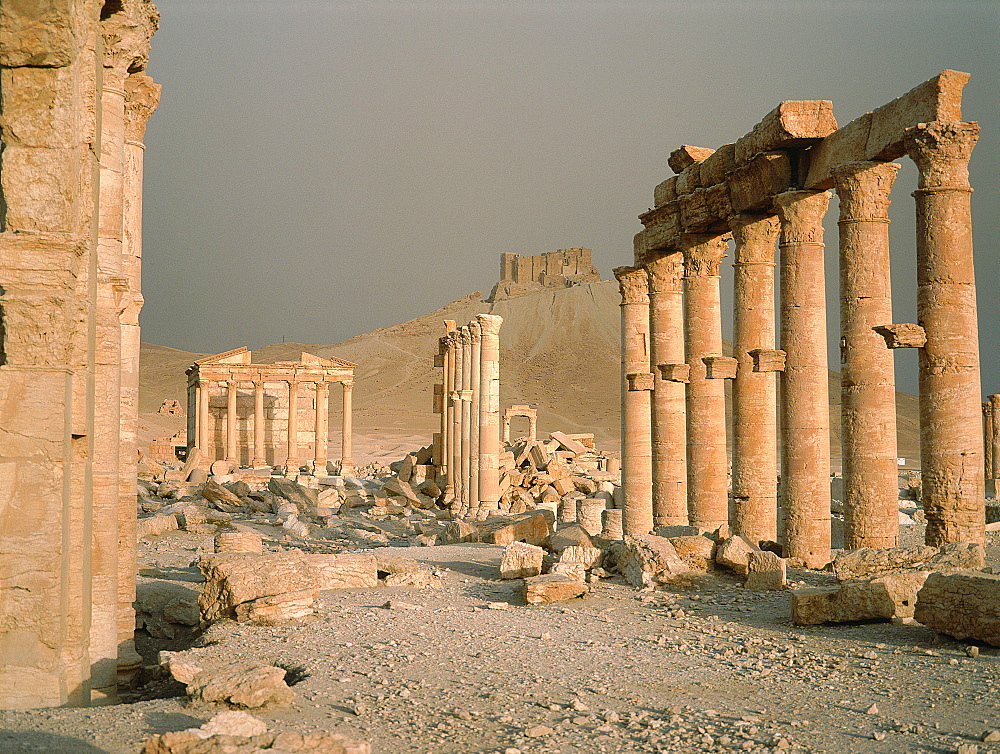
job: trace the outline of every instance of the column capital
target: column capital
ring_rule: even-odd
[[[832,194],[828,191],[811,191],[793,190],[774,195],[774,201],[781,223],[781,245],[806,243],[823,244],[823,227],[822,222]]]
[[[649,293],[679,293],[682,289],[683,267],[683,255],[679,250],[672,251],[661,251],[647,252],[645,256],[644,267],[647,274]]]
[[[504,319],[500,315],[481,314],[477,314],[476,319],[479,324],[481,332],[483,336],[489,335],[494,336],[498,335]]]
[[[977,122],[953,123],[932,122],[918,125],[906,130],[904,138],[904,147],[919,169],[918,189],[968,189],[968,162],[979,135],[979,126]]]
[[[648,292],[649,284],[645,268],[639,267],[622,266],[613,269],[613,273],[618,281],[620,294],[622,298],[622,304],[648,304]]]
[[[459,343],[463,348],[471,344],[471,337],[470,332],[467,326],[462,326],[457,332],[457,338]]]
[[[341,383],[344,390],[349,390],[353,389],[354,384],[354,380],[342,380]]]
[[[148,120],[159,104],[161,88],[153,79],[144,73],[140,72],[129,75],[125,82],[126,101],[125,133],[126,139],[139,143],[143,140]]]
[[[446,330],[446,334],[450,334],[455,332],[457,328],[457,324],[455,320],[443,320]]]
[[[900,167],[896,162],[858,161],[841,164],[832,171],[840,206],[840,222],[888,222],[889,195]]]
[[[685,234],[681,236],[680,249],[683,255],[685,277],[713,277],[719,275],[722,260],[726,255],[730,234]]]
[[[767,263],[774,265],[775,245],[780,229],[780,224],[777,216],[772,214],[739,213],[729,216],[728,221],[735,243],[735,264]]]
[[[474,320],[467,325],[470,342],[475,343],[480,342],[481,336],[481,331],[479,323]]]

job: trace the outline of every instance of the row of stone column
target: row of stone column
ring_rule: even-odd
[[[328,457],[329,386],[326,381],[284,380],[288,392],[285,466],[292,474],[301,466],[298,419],[299,386],[303,382],[313,382],[315,390],[314,456],[312,460],[315,473],[320,474],[326,472]],[[225,419],[225,459],[234,464],[239,464],[240,459],[237,429],[238,425],[237,400],[240,380],[232,380],[209,383],[201,379],[196,385],[197,418],[196,423],[196,445],[200,448],[211,448],[209,433],[209,388],[211,384],[221,385],[227,389],[227,403]],[[252,382],[254,396],[252,467],[267,466],[266,449],[265,382],[256,380]],[[342,447],[341,476],[351,476],[355,471],[352,447],[352,405],[353,381],[342,381],[343,395],[341,438]]]
[[[499,377],[499,332],[503,317],[481,313],[469,324],[459,328],[454,321],[445,321],[446,335],[440,339],[438,364],[442,367],[441,415],[440,459],[434,459],[447,482],[444,491],[445,499],[456,514],[461,516],[484,517],[498,509],[499,497],[500,412]]]
[[[724,379],[733,379],[732,526],[755,541],[780,539],[788,556],[813,567],[827,563],[830,551],[830,457],[823,220],[831,194],[825,191],[789,191],[773,197],[773,213],[735,215],[728,220],[729,232],[683,236],[676,249],[636,250],[640,266],[615,269],[622,295],[623,371],[623,476],[626,534],[647,533],[654,525],[688,523],[707,531],[729,522]],[[844,163],[833,174],[839,199],[842,383],[842,451],[845,498],[845,547],[893,547],[898,542],[895,397],[892,347],[920,347],[921,458],[928,544],[983,540],[983,475],[964,471],[982,460],[980,439],[972,436],[978,420],[979,372],[967,162],[979,130],[974,124],[931,124],[907,132],[906,149],[919,168],[917,262],[919,327],[891,325],[888,231],[889,194],[899,165],[883,162]],[[722,355],[719,269],[730,239],[734,244],[734,360]],[[779,251],[780,351],[775,348],[774,270],[776,241]],[[780,486],[776,418],[780,414]],[[919,341],[898,335],[923,330]],[[781,372],[780,408],[774,373]]]
[[[995,394],[990,396],[982,405],[984,420],[984,462],[985,478],[987,482],[987,491],[992,497],[996,497],[1000,492],[1000,395]]]

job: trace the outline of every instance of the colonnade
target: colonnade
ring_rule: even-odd
[[[441,429],[435,440],[435,458],[440,472],[445,478],[444,498],[456,515],[483,518],[497,510],[500,496],[499,480],[500,429],[499,360],[499,333],[503,318],[495,315],[480,314],[469,324],[458,328],[453,320],[445,320],[446,334],[439,341],[439,349],[435,364],[442,369],[442,383],[435,388],[436,402],[435,409],[441,416]]]
[[[302,465],[310,465],[316,474],[326,474],[329,440],[329,384],[336,381],[342,385],[342,413],[340,475],[349,477],[355,473],[352,444],[353,364],[342,360],[323,359],[307,354],[298,362],[283,362],[267,365],[249,363],[252,355],[244,348],[199,360],[189,371],[189,445],[201,449],[203,465],[220,458],[239,466],[244,460],[255,467],[277,464],[281,459],[288,473],[296,473]],[[303,385],[312,385],[313,420],[311,426],[301,426]],[[240,389],[253,390],[253,415],[241,415],[239,409]],[[225,395],[225,407],[220,417],[214,417],[210,411],[211,396],[220,393]],[[301,435],[304,431],[311,440],[312,458],[304,457]],[[240,442],[239,426],[241,421],[247,426],[246,460]],[[221,444],[215,440],[214,434],[222,434]],[[221,424],[225,433],[213,432]]]
[[[960,122],[960,99],[967,75],[948,70],[904,96],[838,130],[828,101],[784,102],[742,139],[714,151],[682,146],[669,160],[677,175],[655,188],[655,208],[639,217],[646,228],[635,237],[635,265],[615,269],[622,296],[624,533],[643,534],[657,525],[687,523],[707,532],[727,523],[754,541],[779,540],[787,557],[813,568],[828,563],[831,545],[830,442],[823,223],[833,188],[839,197],[842,446],[846,548],[893,547],[898,543],[895,393],[892,348],[919,348],[921,457],[928,544],[984,540],[983,472],[982,439],[979,435],[979,363],[967,164],[978,134],[978,124]],[[891,161],[906,154],[916,163],[918,324],[892,324],[888,231],[889,194],[899,166]],[[719,269],[731,241],[734,246],[734,358],[722,355]],[[725,379],[732,379],[732,499],[727,492]],[[1000,423],[991,403],[986,422]],[[775,343],[776,314],[781,348]],[[775,284],[781,305],[775,312]]]

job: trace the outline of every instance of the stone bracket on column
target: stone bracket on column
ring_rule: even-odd
[[[635,373],[627,374],[626,378],[628,382],[628,390],[632,392],[639,391],[650,391],[654,389],[654,375],[651,373]]]
[[[782,372],[785,368],[785,360],[786,356],[785,351],[778,349],[753,349],[748,352],[753,360],[753,372]]]
[[[737,358],[721,356],[709,356],[702,359],[706,366],[706,379],[732,379],[736,377],[738,363]]]
[[[920,348],[925,346],[927,339],[924,329],[920,325],[909,323],[880,326],[872,328],[886,340],[886,347],[890,349],[901,348]]]
[[[657,366],[664,381],[683,383],[689,383],[690,365],[685,363],[679,364],[665,363]]]

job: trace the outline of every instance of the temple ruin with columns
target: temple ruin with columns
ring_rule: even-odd
[[[250,350],[241,348],[198,360],[188,370],[188,448],[199,448],[199,464],[207,469],[215,460],[225,460],[235,467],[284,467],[287,474],[297,474],[301,466],[307,466],[317,475],[326,476],[329,459],[329,387],[338,382],[342,389],[341,455],[336,469],[341,476],[353,476],[355,468],[352,449],[352,400],[355,364],[339,359],[325,359],[303,352],[299,361],[283,361],[271,364],[253,364]]]
[[[830,470],[823,223],[833,188],[839,199],[842,447],[846,548],[890,548],[898,543],[896,434],[892,348],[918,347],[922,490],[929,545],[984,541],[984,499],[978,340],[967,165],[980,128],[961,119],[961,94],[969,74],[946,70],[900,98],[839,128],[828,101],[784,101],[738,141],[715,150],[684,146],[669,155],[675,175],[654,188],[654,208],[640,216],[644,229],[635,236],[633,266],[616,268],[622,299],[622,419],[625,534],[644,534],[660,523],[687,523],[707,532],[727,524],[753,541],[778,540],[789,560],[815,568],[831,560]],[[916,162],[918,323],[892,324],[887,208],[900,157]],[[734,358],[722,354],[719,268],[731,240],[734,244]],[[732,505],[727,494],[725,379],[733,385]]]

